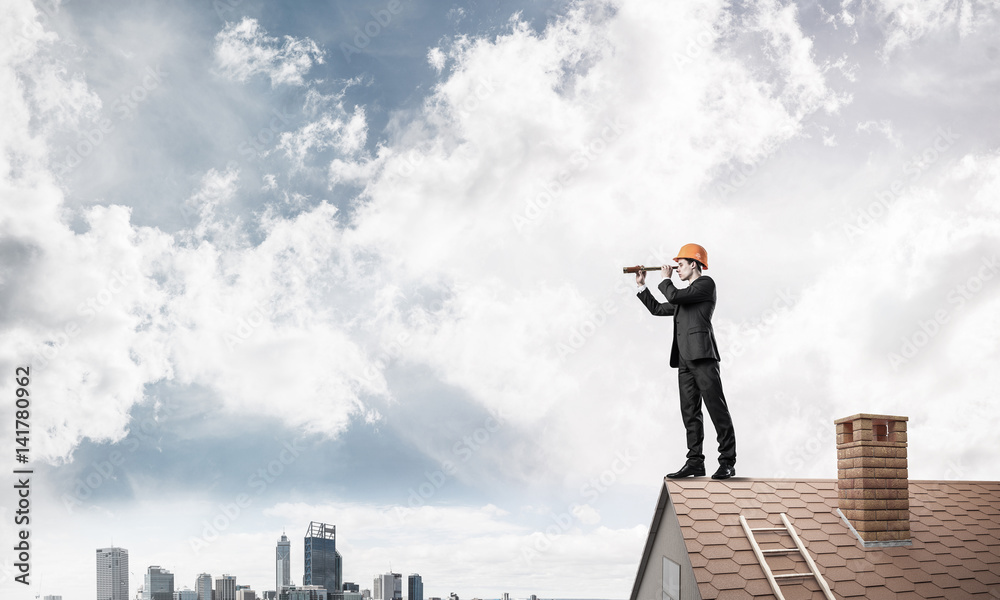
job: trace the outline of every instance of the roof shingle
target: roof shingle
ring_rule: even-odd
[[[664,480],[673,503],[702,597],[725,599],[773,598],[773,593],[737,519],[741,514],[752,527],[781,527],[780,513],[785,513],[837,598],[920,598],[1000,598],[1000,482],[909,482],[911,546],[865,549],[837,513],[837,480],[767,480],[740,478],[722,481],[700,479]],[[823,598],[818,584],[811,578],[783,582],[781,588],[787,600]],[[809,568],[798,554],[769,554],[767,560],[773,572],[807,572]],[[787,535],[759,532],[756,536],[761,548],[792,547]]]

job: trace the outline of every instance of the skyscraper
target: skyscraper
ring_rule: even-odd
[[[386,573],[377,576],[374,581],[374,600],[402,600],[402,591],[401,574],[397,573]]]
[[[96,574],[97,600],[128,600],[129,578],[128,551],[123,548],[111,547],[96,550]]]
[[[211,574],[203,573],[197,576],[195,591],[197,595],[197,600],[213,600],[212,595],[212,583]]]
[[[223,575],[215,580],[215,591],[214,600],[236,600],[236,577],[229,575]]]
[[[165,569],[158,566],[149,566],[145,577],[143,591],[143,600],[173,600],[174,582],[174,575]]]
[[[422,579],[419,574],[410,574],[408,578],[407,596],[407,600],[423,600],[423,590]]]
[[[284,532],[277,544],[276,551],[276,576],[275,591],[279,593],[283,587],[291,585],[290,574],[290,542]]]
[[[303,586],[314,585],[322,586],[330,593],[341,591],[342,579],[342,557],[336,550],[336,526],[311,521],[305,538],[304,569]]]

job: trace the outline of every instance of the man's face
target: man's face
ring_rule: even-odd
[[[680,280],[684,281],[688,281],[691,277],[695,270],[691,261],[682,258],[678,260],[678,269],[677,269]]]

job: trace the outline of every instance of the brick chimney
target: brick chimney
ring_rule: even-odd
[[[910,544],[908,489],[906,416],[857,414],[836,421],[838,465],[838,505],[842,514],[867,548]]]

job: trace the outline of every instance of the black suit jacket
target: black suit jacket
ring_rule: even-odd
[[[716,286],[711,278],[703,275],[694,280],[687,288],[681,289],[676,288],[670,279],[663,279],[658,287],[668,301],[662,304],[652,294],[648,288],[636,294],[654,316],[674,316],[674,333],[669,365],[675,368],[679,366],[679,357],[689,360],[708,358],[721,360],[711,321],[716,303]]]

